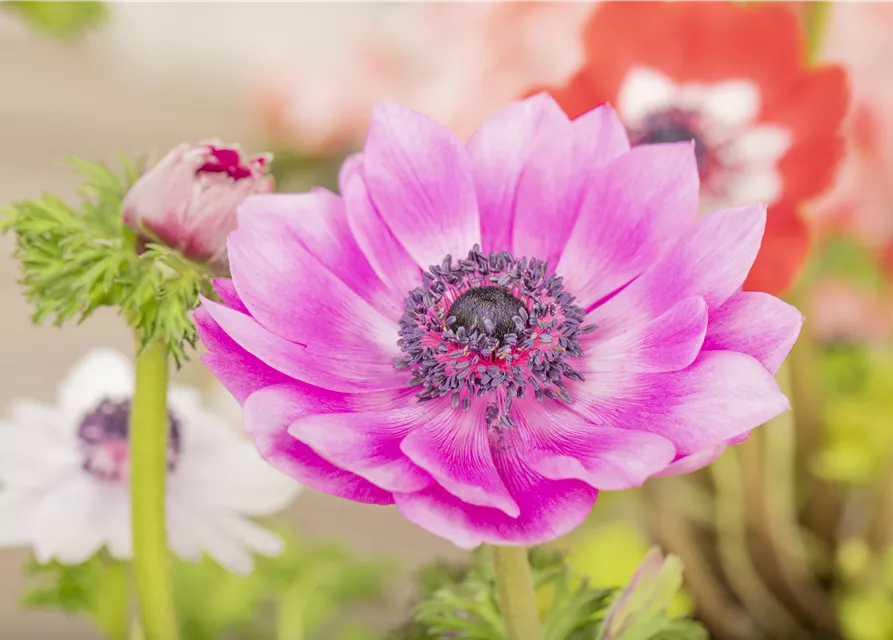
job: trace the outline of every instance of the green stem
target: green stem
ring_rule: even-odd
[[[505,624],[507,640],[543,640],[543,634],[533,580],[528,560],[526,548],[511,546],[493,546],[492,548],[499,605]]]
[[[306,598],[300,581],[296,580],[294,584],[283,593],[278,604],[276,631],[276,640],[302,640],[305,634],[304,607]]]
[[[127,640],[129,631],[130,610],[130,602],[129,573],[128,564],[108,558],[105,563],[104,570],[102,592],[97,599],[95,618],[96,624],[108,640]]]
[[[168,364],[166,351],[159,342],[146,348],[136,359],[136,385],[131,410],[130,437],[133,552],[133,564],[141,627],[146,640],[177,640],[178,630],[174,609],[169,558],[166,544],[165,485],[167,466],[168,417],[166,400],[168,380]]]

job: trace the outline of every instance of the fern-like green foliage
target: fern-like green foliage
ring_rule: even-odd
[[[20,282],[28,299],[35,309],[33,319],[36,324],[51,320],[58,326],[70,321],[81,323],[101,306],[117,307],[142,340],[144,346],[160,340],[179,364],[186,358],[186,346],[194,346],[197,335],[189,313],[196,307],[200,293],[210,294],[210,274],[204,266],[189,262],[173,249],[157,244],[150,244],[136,251],[137,237],[122,223],[121,201],[141,173],[141,165],[123,159],[121,173],[116,173],[104,165],[73,158],[70,163],[84,181],[78,193],[78,204],[71,205],[52,195],[15,203],[0,212],[0,232],[14,232],[16,239],[14,255],[20,265]]]
[[[0,9],[4,9],[16,15],[34,29],[63,40],[75,40],[83,36],[87,31],[100,25],[108,17],[107,3],[90,0],[76,1],[66,0],[30,1],[8,0],[0,3]]]
[[[648,573],[625,590],[593,588],[587,580],[575,575],[568,569],[563,552],[547,547],[535,547],[528,552],[539,605],[545,640],[595,640],[600,637],[615,640],[707,640],[705,630],[695,621],[670,617],[666,612],[672,598],[681,583],[681,571],[675,558],[666,565],[660,564],[656,578]],[[412,611],[412,619],[388,634],[386,640],[444,640],[458,638],[465,640],[504,640],[505,632],[497,601],[492,561],[488,548],[475,550],[468,565],[437,563],[423,568],[418,575],[419,600]],[[606,618],[613,609],[615,620],[622,621],[609,630],[603,628]]]

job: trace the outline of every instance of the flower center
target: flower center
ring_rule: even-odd
[[[710,148],[699,123],[699,116],[697,112],[678,109],[672,109],[665,111],[648,115],[640,126],[629,132],[632,145],[667,143],[690,141],[694,142],[694,148],[698,169],[702,178],[710,167],[712,160]]]
[[[574,297],[563,288],[562,278],[548,272],[548,265],[540,260],[529,258],[517,259],[507,252],[484,254],[476,245],[465,258],[454,262],[450,256],[423,274],[422,286],[411,291],[405,301],[398,343],[405,355],[395,363],[395,367],[411,369],[410,387],[420,387],[417,397],[421,401],[450,396],[453,407],[468,410],[473,398],[487,396],[493,420],[512,421],[508,415],[513,398],[522,398],[529,389],[537,399],[550,398],[572,401],[565,381],[584,379],[568,362],[584,353],[578,338],[595,327],[582,325],[585,311],[574,304]]]
[[[100,480],[109,481],[125,480],[129,474],[129,425],[131,400],[117,401],[105,399],[83,419],[78,430],[79,447],[83,457],[82,468]],[[181,445],[179,421],[168,413],[169,434],[167,458],[168,470],[174,470],[178,459]]]
[[[469,289],[460,295],[452,304],[447,314],[447,324],[456,328],[463,327],[468,334],[476,331],[491,335],[501,344],[506,335],[514,330],[514,317],[520,317],[520,311],[525,305],[506,288],[497,286],[481,286]]]
[[[252,174],[251,168],[242,164],[241,159],[241,155],[237,149],[221,148],[209,145],[208,150],[212,157],[197,169],[197,173],[225,173],[234,180],[238,180],[250,177]]]

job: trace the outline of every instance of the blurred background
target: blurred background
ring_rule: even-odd
[[[161,154],[179,142],[217,138],[276,153],[274,171],[281,191],[333,185],[342,157],[361,145],[372,104],[389,99],[430,114],[464,137],[503,103],[546,88],[572,116],[607,101],[616,106],[633,135],[652,142],[696,138],[709,150],[713,139],[720,169],[701,173],[705,200],[721,203],[737,194],[771,205],[766,245],[748,287],[788,297],[808,317],[804,334],[780,376],[796,409],[722,455],[711,468],[693,475],[651,481],[640,491],[602,496],[589,524],[565,542],[577,570],[608,586],[625,583],[652,541],[682,557],[688,581],[678,609],[695,611],[716,638],[837,638],[875,640],[893,639],[893,335],[893,39],[893,3],[772,3],[772,13],[757,13],[756,3],[697,3],[682,11],[651,2],[629,10],[612,3],[509,2],[493,3],[1,3],[0,8],[0,204],[38,196],[43,190],[70,199],[78,183],[62,162],[69,155],[112,163],[120,155]],[[57,382],[76,359],[97,344],[130,349],[129,331],[111,312],[102,312],[81,327],[34,327],[18,288],[12,237],[0,238],[0,304],[4,310],[0,346],[0,406],[19,396],[51,400]],[[337,541],[360,558],[393,560],[396,580],[436,557],[461,558],[464,553],[406,522],[392,509],[359,505],[305,490],[283,518],[310,541]],[[728,109],[701,130],[647,129],[654,120],[635,120],[646,104],[672,112],[698,109],[684,87],[744,80],[766,99],[750,115],[749,127],[715,132]],[[19,608],[27,550],[0,550],[0,638],[99,638],[78,618]],[[355,614],[378,630],[401,620],[412,586],[387,586],[388,601]],[[238,409],[195,363],[178,375],[205,388],[208,401],[238,427]],[[655,66],[670,85],[652,87],[636,108],[628,73]]]

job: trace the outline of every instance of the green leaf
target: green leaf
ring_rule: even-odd
[[[71,167],[85,180],[78,191],[79,201],[75,207],[52,195],[16,203],[0,212],[0,232],[14,232],[16,239],[14,257],[20,262],[20,281],[26,297],[34,307],[33,319],[36,324],[50,320],[58,326],[70,321],[82,322],[101,306],[116,306],[141,338],[143,347],[161,340],[178,365],[187,358],[187,348],[195,345],[196,335],[191,316],[201,294],[211,295],[211,274],[205,266],[188,261],[176,251],[161,245],[151,244],[136,252],[136,235],[123,224],[120,207],[124,197],[141,173],[143,164],[124,160],[119,174],[102,165],[72,158]]]
[[[98,603],[97,599],[103,592],[106,558],[105,554],[97,554],[83,564],[73,565],[62,564],[57,562],[41,563],[32,558],[26,566],[26,573],[32,584],[21,597],[21,602],[24,607],[30,608],[51,609],[72,614],[80,614],[93,615],[96,611]]]
[[[106,20],[108,13],[106,3],[95,1],[30,1],[6,0],[0,7],[16,14],[33,28],[63,40],[74,40],[83,36],[87,31],[96,27]]]

